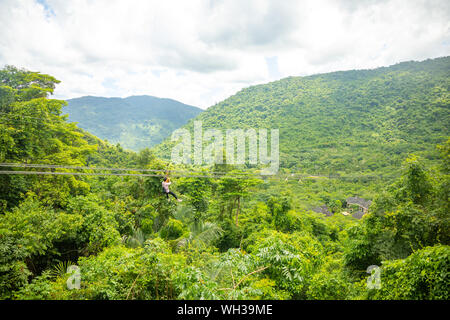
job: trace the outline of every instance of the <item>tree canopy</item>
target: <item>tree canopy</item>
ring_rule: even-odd
[[[285,176],[259,178],[251,166],[221,165],[195,168],[206,176],[173,177],[171,187],[185,202],[168,201],[161,189],[161,176],[72,175],[73,167],[83,167],[76,172],[93,173],[93,168],[127,168],[125,172],[135,173],[146,169],[174,172],[192,169],[181,165],[175,166],[158,157],[155,150],[145,149],[137,153],[106,142],[68,122],[61,110],[66,101],[49,98],[58,81],[51,76],[7,66],[0,73],[0,170],[71,174],[65,175],[0,174],[0,299],[307,299],[449,299],[450,220],[450,140],[448,136],[448,57],[420,63],[406,63],[371,71],[355,71],[281,80],[271,84],[247,88],[199,116],[208,125],[236,125],[264,127],[271,122],[286,130],[282,151]],[[311,170],[316,165],[326,171],[393,174],[373,180],[361,178],[337,179],[324,177],[290,178],[291,167],[299,164]],[[81,277],[80,287],[72,290],[66,285],[73,277],[71,265],[77,266]],[[370,205],[359,220],[353,217],[361,208],[349,200],[358,196]],[[15,167],[10,163],[52,165],[53,167]],[[328,215],[310,210],[316,205],[326,206]],[[377,275],[380,287],[368,286]],[[220,176],[208,176],[208,171],[222,171]]]

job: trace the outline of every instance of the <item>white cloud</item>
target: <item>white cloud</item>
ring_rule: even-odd
[[[83,95],[118,96],[145,94],[171,98],[205,108],[224,99],[244,87],[271,81],[275,78],[357,68],[371,68],[407,60],[421,60],[450,54],[450,6],[448,1],[402,1],[398,0],[330,1],[253,0],[167,1],[116,1],[12,0],[1,0],[0,5],[0,65],[10,64],[50,74],[63,81],[54,92],[57,98],[71,98]],[[277,62],[278,70],[268,69],[267,58]]]

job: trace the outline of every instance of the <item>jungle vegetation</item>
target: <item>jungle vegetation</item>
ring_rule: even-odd
[[[171,134],[171,132],[185,124],[192,118],[198,115],[202,110],[196,107],[184,104],[171,99],[165,99],[149,96],[132,96],[125,98],[109,98],[88,96],[66,100],[68,104],[63,109],[63,113],[68,114],[68,121],[76,122],[79,127],[102,139],[114,144],[120,143],[124,148],[136,151],[153,147],[161,142]]]
[[[287,79],[246,89],[199,115],[206,126],[234,127],[239,125],[270,128],[271,123],[279,125],[282,144],[282,172],[288,175],[263,179],[251,174],[236,178],[237,174],[250,172],[254,169],[224,165],[196,168],[206,174],[210,171],[224,171],[220,178],[173,177],[172,189],[183,198],[183,202],[168,201],[161,191],[161,177],[0,174],[0,299],[381,299],[449,299],[450,232],[449,227],[450,161],[448,73],[450,58],[442,58],[418,63],[411,62],[374,70],[346,72]],[[58,80],[48,75],[7,66],[0,71],[0,163],[45,164],[72,166],[173,170],[186,168],[171,165],[161,155],[171,144],[165,143],[156,150],[130,151],[102,140],[68,121],[62,110],[67,102],[50,98]],[[296,168],[305,172],[335,172],[356,174],[350,179],[319,178],[289,179],[289,173]],[[342,213],[353,210],[345,201],[351,195],[373,200],[369,209],[360,220]],[[67,285],[73,274],[67,272],[70,265],[78,265],[81,278],[80,288],[70,290]],[[373,265],[379,266],[381,287],[367,286],[376,274],[366,272]],[[314,205],[326,204],[333,215],[327,216],[310,210]],[[71,172],[71,168],[26,168],[31,171]],[[5,165],[1,170],[17,171],[25,169]],[[379,177],[371,179],[363,177],[368,173]]]

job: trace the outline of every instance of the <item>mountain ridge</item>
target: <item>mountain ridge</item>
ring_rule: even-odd
[[[418,61],[401,62],[391,66],[360,70],[338,71],[300,77],[289,77],[265,84],[261,84],[245,88],[221,102],[210,107],[194,119],[190,120],[184,127],[192,130],[194,121],[202,121],[203,128],[229,129],[234,128],[280,128],[280,152],[281,166],[285,168],[300,168],[310,172],[333,173],[363,172],[372,173],[390,172],[393,167],[398,168],[403,160],[411,152],[429,159],[436,158],[435,145],[444,141],[449,134],[450,120],[449,108],[450,104],[450,56]],[[155,147],[155,151],[159,156],[167,158],[174,143],[167,140]]]
[[[124,147],[136,151],[158,144],[174,130],[186,123],[191,118],[203,111],[199,108],[168,98],[162,98],[146,95],[133,95],[125,98],[115,97],[85,96],[66,100],[69,104],[63,108],[63,112],[69,115],[68,121],[77,122],[80,127],[103,139],[113,143],[119,143]]]

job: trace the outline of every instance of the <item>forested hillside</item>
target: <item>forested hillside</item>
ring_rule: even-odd
[[[369,70],[359,70],[336,72],[303,77],[290,77],[278,81],[246,88],[216,105],[212,106],[194,119],[201,120],[204,128],[226,129],[231,128],[256,128],[279,129],[281,167],[299,171],[336,175],[353,173],[390,175],[399,168],[402,161],[410,153],[415,153],[427,159],[437,159],[437,154],[434,146],[444,141],[449,134],[450,122],[449,106],[450,100],[450,56],[421,62],[404,62],[392,66]],[[155,150],[159,156],[169,158],[172,145],[169,140]],[[193,129],[193,120],[185,127]]]
[[[171,99],[165,99],[149,96],[132,96],[125,98],[108,98],[100,97],[86,96],[67,100],[68,105],[63,108],[63,112],[69,115],[68,121],[77,122],[79,127],[84,129],[102,139],[105,139],[114,144],[120,143],[124,148],[139,151],[145,148],[153,147],[164,139],[170,136],[171,132],[176,129],[187,123],[188,120],[199,114],[202,110],[196,107],[187,105]]]
[[[450,230],[450,140],[448,136],[448,57],[420,63],[407,63],[384,69],[338,73],[302,78],[289,78],[270,84],[246,89],[200,115],[208,126],[231,127],[239,125],[272,127],[280,124],[284,164],[320,170],[398,172],[399,178],[377,179],[311,177],[293,180],[281,175],[262,180],[253,169],[244,171],[230,165],[217,165],[210,168],[195,168],[197,175],[181,177],[175,173],[188,169],[163,161],[147,148],[137,153],[108,143],[70,123],[62,112],[65,101],[49,98],[59,81],[52,76],[8,66],[0,71],[0,299],[125,299],[432,299],[449,300]],[[348,214],[357,195],[373,201],[360,220]],[[177,202],[162,193],[161,180],[169,169],[172,181],[171,189],[184,201]],[[326,203],[331,215],[310,211],[308,205]]]

